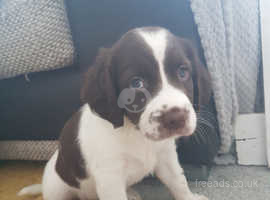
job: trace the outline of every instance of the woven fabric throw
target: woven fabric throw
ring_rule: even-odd
[[[58,148],[58,141],[0,141],[0,160],[49,160],[50,158],[53,154]]]
[[[8,78],[31,72],[45,71],[64,67],[72,64],[74,57],[74,48],[66,11],[64,0],[0,0],[0,79]]]
[[[261,56],[259,25],[259,1],[255,0],[228,0],[224,1],[220,0],[215,1],[211,0],[190,0],[191,6],[195,21],[197,25],[209,72],[211,74],[218,119],[221,138],[221,144],[220,153],[228,153],[232,142],[233,132],[233,123],[238,112],[243,113],[250,113],[254,112],[257,80]]]

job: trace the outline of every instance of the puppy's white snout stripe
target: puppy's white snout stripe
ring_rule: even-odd
[[[36,184],[32,185],[25,187],[17,193],[18,196],[31,195],[38,195],[42,193],[42,188],[41,184]]]

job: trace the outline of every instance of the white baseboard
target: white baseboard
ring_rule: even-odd
[[[243,114],[238,116],[236,121],[235,128],[236,148],[238,160],[238,164],[243,165],[267,165],[267,160],[266,139],[265,118],[265,114],[257,114]]]

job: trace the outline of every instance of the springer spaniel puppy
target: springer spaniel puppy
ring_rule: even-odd
[[[209,76],[205,68],[200,61],[197,53],[189,42],[174,35],[164,28],[156,27],[144,27],[131,30],[125,34],[110,49],[102,49],[99,53],[93,66],[91,66],[86,74],[81,93],[81,97],[85,104],[81,108],[65,125],[60,136],[59,147],[47,164],[44,173],[42,184],[26,187],[19,194],[35,194],[42,192],[45,200],[93,199],[108,200],[127,200],[127,188],[143,179],[147,175],[154,174],[168,187],[176,200],[207,200],[206,197],[191,193],[177,157],[175,139],[184,136],[189,136],[194,132],[196,125],[196,116],[193,106],[193,90],[198,98],[196,102],[200,105],[208,102],[211,92],[210,87]]]

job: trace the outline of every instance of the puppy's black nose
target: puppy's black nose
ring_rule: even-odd
[[[180,129],[184,127],[187,119],[188,117],[188,110],[184,109],[181,109],[177,107],[174,107],[164,113],[161,118],[161,122],[163,125],[163,127],[169,130],[175,130]]]

